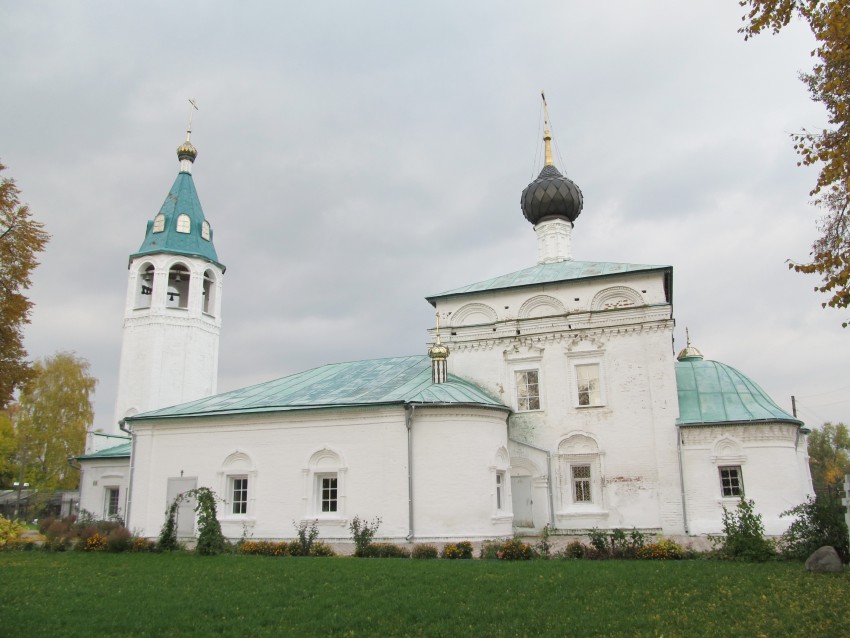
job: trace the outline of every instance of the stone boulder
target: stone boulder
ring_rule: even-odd
[[[843,564],[836,550],[831,546],[823,546],[812,553],[805,563],[805,567],[807,571],[819,573],[841,573],[843,570]]]

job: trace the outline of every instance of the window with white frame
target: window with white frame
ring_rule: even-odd
[[[248,476],[242,476],[240,477],[230,477],[231,491],[231,513],[235,515],[243,515],[247,514],[248,508]]]
[[[744,495],[744,492],[741,466],[719,466],[719,471],[721,486],[721,495],[724,497],[740,497]]]
[[[602,405],[600,371],[600,365],[597,363],[575,365],[575,369],[577,388],[578,406],[597,406]]]
[[[576,503],[591,503],[593,500],[591,486],[591,465],[587,464],[575,464],[571,466],[571,473],[573,500]]]
[[[203,220],[201,228],[201,235],[204,240],[210,241],[211,237],[211,231],[210,224],[205,220]]]
[[[338,510],[338,478],[336,474],[318,474],[316,478],[317,479],[318,511],[322,513],[336,513]]]
[[[517,411],[528,411],[539,410],[541,407],[540,395],[539,370],[520,370],[515,372],[515,379],[517,399]]]
[[[496,506],[497,510],[505,510],[505,471],[497,471],[495,476],[496,480]]]
[[[156,233],[163,232],[165,228],[165,216],[161,213],[156,215],[153,225],[152,232]]]
[[[119,499],[120,491],[118,487],[105,487],[104,514],[104,518],[109,519],[119,515]]]

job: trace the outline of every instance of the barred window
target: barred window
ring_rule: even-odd
[[[591,483],[591,469],[590,465],[572,465],[571,468],[572,477],[574,502],[581,503],[587,503],[592,502]]]
[[[248,477],[234,477],[232,480],[232,514],[247,514],[248,498]]]
[[[721,466],[719,469],[721,485],[721,493],[723,497],[739,497],[744,495],[741,466]]]
[[[529,370],[525,371],[517,371],[515,374],[517,398],[517,407],[518,411],[524,411],[539,410],[541,406],[539,387],[539,372],[536,370]]]

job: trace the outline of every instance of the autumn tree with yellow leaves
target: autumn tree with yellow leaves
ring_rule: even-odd
[[[822,428],[814,429],[809,436],[808,445],[808,450],[813,483],[816,490],[821,491],[830,488],[839,488],[844,480],[845,474],[850,473],[850,434],[846,425],[842,423],[835,424],[825,423]]]
[[[19,204],[19,192],[13,179],[1,178],[0,183],[0,410],[12,400],[14,391],[33,377],[23,342],[23,326],[29,322],[32,303],[25,294],[31,283],[31,273],[38,264],[37,256],[44,248],[49,238],[41,223],[32,220],[28,206]],[[0,171],[6,168],[0,163]]]
[[[817,225],[820,235],[813,244],[809,263],[791,263],[790,267],[798,272],[821,275],[822,283],[814,289],[829,296],[823,307],[846,308],[850,305],[850,178],[850,2],[846,0],[740,0],[740,5],[746,8],[745,25],[739,30],[747,39],[767,30],[777,33],[796,17],[807,23],[816,39],[817,45],[811,53],[816,62],[811,72],[800,74],[814,101],[822,103],[827,112],[829,127],[819,131],[803,130],[792,137],[802,165],[818,165],[821,171],[811,194],[815,202],[825,213]],[[842,325],[847,328],[849,321],[844,321]]]

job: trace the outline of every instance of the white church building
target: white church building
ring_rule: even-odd
[[[561,533],[581,533],[591,529],[632,528],[677,537],[720,532],[723,507],[734,507],[741,496],[753,499],[769,534],[781,534],[789,523],[778,515],[812,495],[805,425],[778,407],[757,384],[730,366],[706,359],[691,343],[676,357],[673,347],[673,267],[572,260],[570,246],[575,223],[584,205],[580,189],[554,167],[547,125],[544,169],[522,192],[521,209],[537,236],[539,261],[525,269],[427,297],[438,319],[427,354],[332,364],[235,391],[216,394],[223,274],[213,243],[213,231],[201,208],[190,171],[198,153],[188,138],[178,149],[180,171],[159,213],[149,222],[141,248],[130,257],[116,416],[129,440],[116,447],[90,449],[82,458],[81,507],[101,516],[121,515],[129,528],[155,538],[174,496],[194,487],[209,487],[222,498],[218,514],[226,536],[274,539],[294,536],[293,522],[315,522],[324,540],[346,539],[351,518],[381,516],[380,535],[396,542],[494,538],[539,531],[547,525]],[[194,516],[188,504],[181,509],[178,532],[186,538],[194,534]]]

